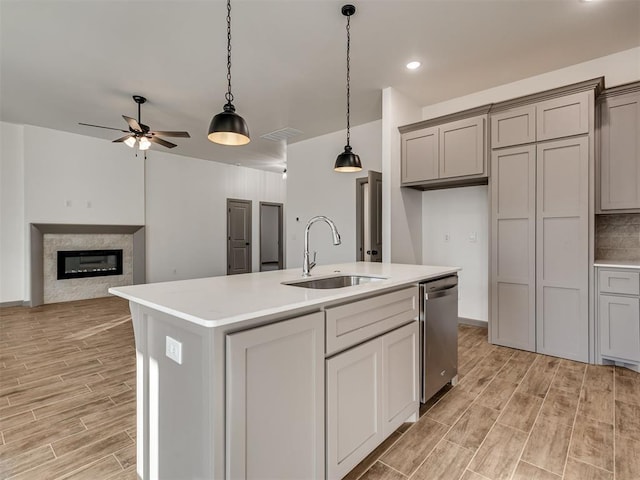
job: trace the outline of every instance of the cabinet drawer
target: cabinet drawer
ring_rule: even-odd
[[[535,105],[531,105],[524,107],[510,110],[492,115],[491,118],[491,148],[498,148],[535,142],[536,138]]]
[[[635,295],[640,295],[640,274],[636,272],[616,271],[600,270],[599,275],[599,292]]]
[[[536,132],[537,140],[540,141],[587,133],[589,130],[589,92],[583,92],[538,103],[536,107],[536,119],[537,127]]]
[[[418,287],[415,286],[398,291],[331,308],[326,308],[326,354],[329,355],[376,336],[418,318]]]

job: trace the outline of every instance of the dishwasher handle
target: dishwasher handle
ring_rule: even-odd
[[[458,291],[457,284],[456,285],[452,285],[444,289],[434,291],[430,292],[425,292],[425,300],[428,300],[448,296],[453,295],[457,295]]]

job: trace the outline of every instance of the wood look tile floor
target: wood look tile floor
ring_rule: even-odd
[[[459,329],[459,385],[445,388],[421,408],[421,418],[414,424],[405,424],[345,477],[350,480],[510,480],[640,480],[640,374],[619,368],[589,365],[487,344],[487,329],[462,325]],[[35,308],[13,307],[0,309],[0,479],[135,479],[135,347],[127,302],[117,297],[50,305]]]

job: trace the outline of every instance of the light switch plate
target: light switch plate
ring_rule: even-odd
[[[182,343],[173,338],[169,336],[166,336],[166,356],[177,363],[181,365],[182,363]]]

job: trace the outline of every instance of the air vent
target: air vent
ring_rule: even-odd
[[[262,135],[261,138],[273,141],[278,141],[285,140],[303,133],[302,131],[287,127],[282,129],[281,129]]]

